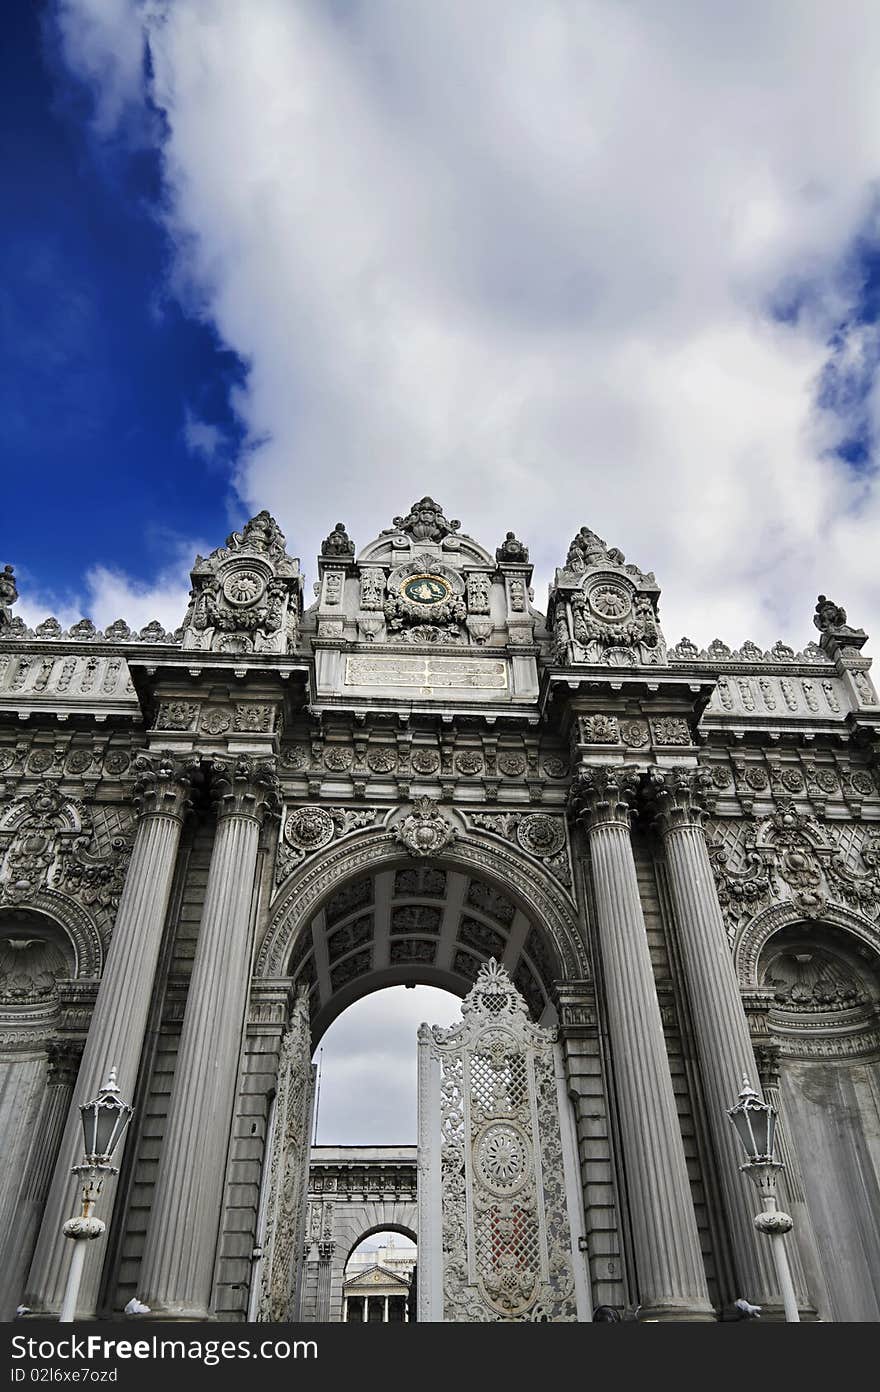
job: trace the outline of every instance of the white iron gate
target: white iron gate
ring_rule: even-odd
[[[503,966],[492,960],[483,968],[462,1006],[462,1022],[448,1029],[423,1025],[419,1032],[419,1200],[418,1317],[420,1321],[574,1321],[590,1319],[588,1291],[578,1239],[582,1230],[580,1192],[572,1126],[554,1031],[532,1024],[524,1001]]]

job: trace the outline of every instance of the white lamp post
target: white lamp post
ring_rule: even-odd
[[[776,1175],[785,1166],[774,1158],[774,1143],[777,1114],[772,1105],[763,1101],[744,1076],[738,1103],[727,1112],[747,1155],[746,1163],[740,1167],[758,1188],[762,1203],[762,1211],[754,1219],[755,1228],[769,1238],[787,1322],[799,1322],[800,1318],[785,1246],[785,1236],[793,1227],[791,1216],[778,1209],[776,1195]]]
[[[99,1237],[104,1233],[107,1224],[93,1216],[93,1209],[102,1189],[105,1176],[119,1172],[109,1162],[131,1118],[133,1108],[121,1099],[116,1081],[116,1067],[110,1070],[108,1081],[93,1100],[80,1105],[84,1139],[84,1163],[71,1171],[79,1176],[82,1191],[80,1215],[66,1221],[62,1229],[64,1236],[72,1239],[74,1243],[66,1291],[58,1322],[74,1322],[85,1257],[86,1243]]]

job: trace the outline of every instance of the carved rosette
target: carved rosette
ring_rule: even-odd
[[[629,828],[633,806],[640,787],[641,773],[634,768],[602,765],[586,767],[579,770],[571,786],[568,803],[570,814],[581,819],[590,827],[606,824],[622,824]]]
[[[135,780],[132,790],[132,801],[138,816],[164,815],[182,821],[191,805],[192,783],[200,768],[199,761],[191,755],[180,757],[168,752],[146,751],[137,755],[133,764]]]
[[[324,848],[332,841],[350,832],[372,826],[377,812],[373,808],[361,810],[334,807],[330,809],[311,805],[291,809],[284,819],[281,842],[277,853],[275,877],[276,883],[281,883],[309,856]]]
[[[281,807],[280,786],[276,771],[276,762],[274,758],[257,759],[247,754],[231,758],[216,758],[212,760],[211,795],[219,818],[236,816],[250,818],[261,824],[268,817],[278,816]]]
[[[437,803],[429,797],[422,797],[414,800],[412,812],[396,826],[394,832],[396,840],[414,856],[425,857],[441,853],[457,836],[456,828],[446,819]]]

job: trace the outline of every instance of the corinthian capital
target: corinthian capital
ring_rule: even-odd
[[[249,755],[240,755],[235,757],[217,757],[212,760],[211,794],[219,818],[234,816],[249,817],[260,823],[268,816],[277,816],[281,805],[280,789],[274,758],[255,758]]]
[[[580,769],[573,782],[569,794],[569,810],[573,815],[583,818],[589,827],[609,823],[621,823],[629,827],[632,809],[638,790],[641,777],[640,771],[634,768],[615,766],[593,766]]]
[[[652,814],[663,835],[681,826],[701,826],[706,816],[712,814],[717,796],[709,771],[701,768],[650,768],[645,798],[648,812]]]
[[[191,804],[193,780],[199,769],[199,761],[191,755],[180,756],[164,751],[144,751],[136,756],[133,766],[135,774],[132,796],[137,816],[160,815],[174,817],[183,820]]]

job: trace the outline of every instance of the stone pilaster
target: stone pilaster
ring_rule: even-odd
[[[186,1319],[206,1318],[210,1308],[216,1243],[222,1203],[230,1125],[235,1097],[251,967],[253,930],[251,910],[261,824],[266,813],[276,811],[278,800],[274,761],[243,757],[215,760],[212,787],[218,819],[199,934],[139,1285],[139,1295],[158,1316]]]
[[[703,821],[709,793],[704,773],[692,769],[651,770],[651,799],[666,856],[669,883],[700,1062],[700,1069],[724,1208],[739,1287],[733,1294],[765,1307],[779,1307],[780,1299],[769,1243],[755,1232],[753,1222],[756,1211],[755,1190],[740,1170],[743,1156],[726,1110],[735,1103],[744,1074],[757,1087],[759,1074],[703,832]]]
[[[711,1319],[712,1315],[651,963],[630,835],[630,808],[638,777],[622,769],[601,767],[582,769],[572,789],[572,804],[587,828],[613,1062],[640,1299],[644,1319]]]
[[[139,818],[133,850],[78,1075],[77,1093],[68,1112],[23,1302],[38,1311],[60,1310],[70,1261],[70,1245],[61,1234],[61,1225],[75,1210],[79,1199],[70,1169],[82,1161],[82,1136],[79,1105],[95,1095],[106,1079],[109,1067],[116,1066],[121,1094],[130,1100],[134,1093],[183,821],[188,807],[194,763],[159,753],[144,753],[136,759],[137,778],[133,793]],[[78,1319],[95,1316],[106,1241],[89,1243],[81,1286]],[[99,1215],[110,1227],[117,1177],[109,1176],[99,1202]],[[119,1165],[124,1139],[113,1160]]]

